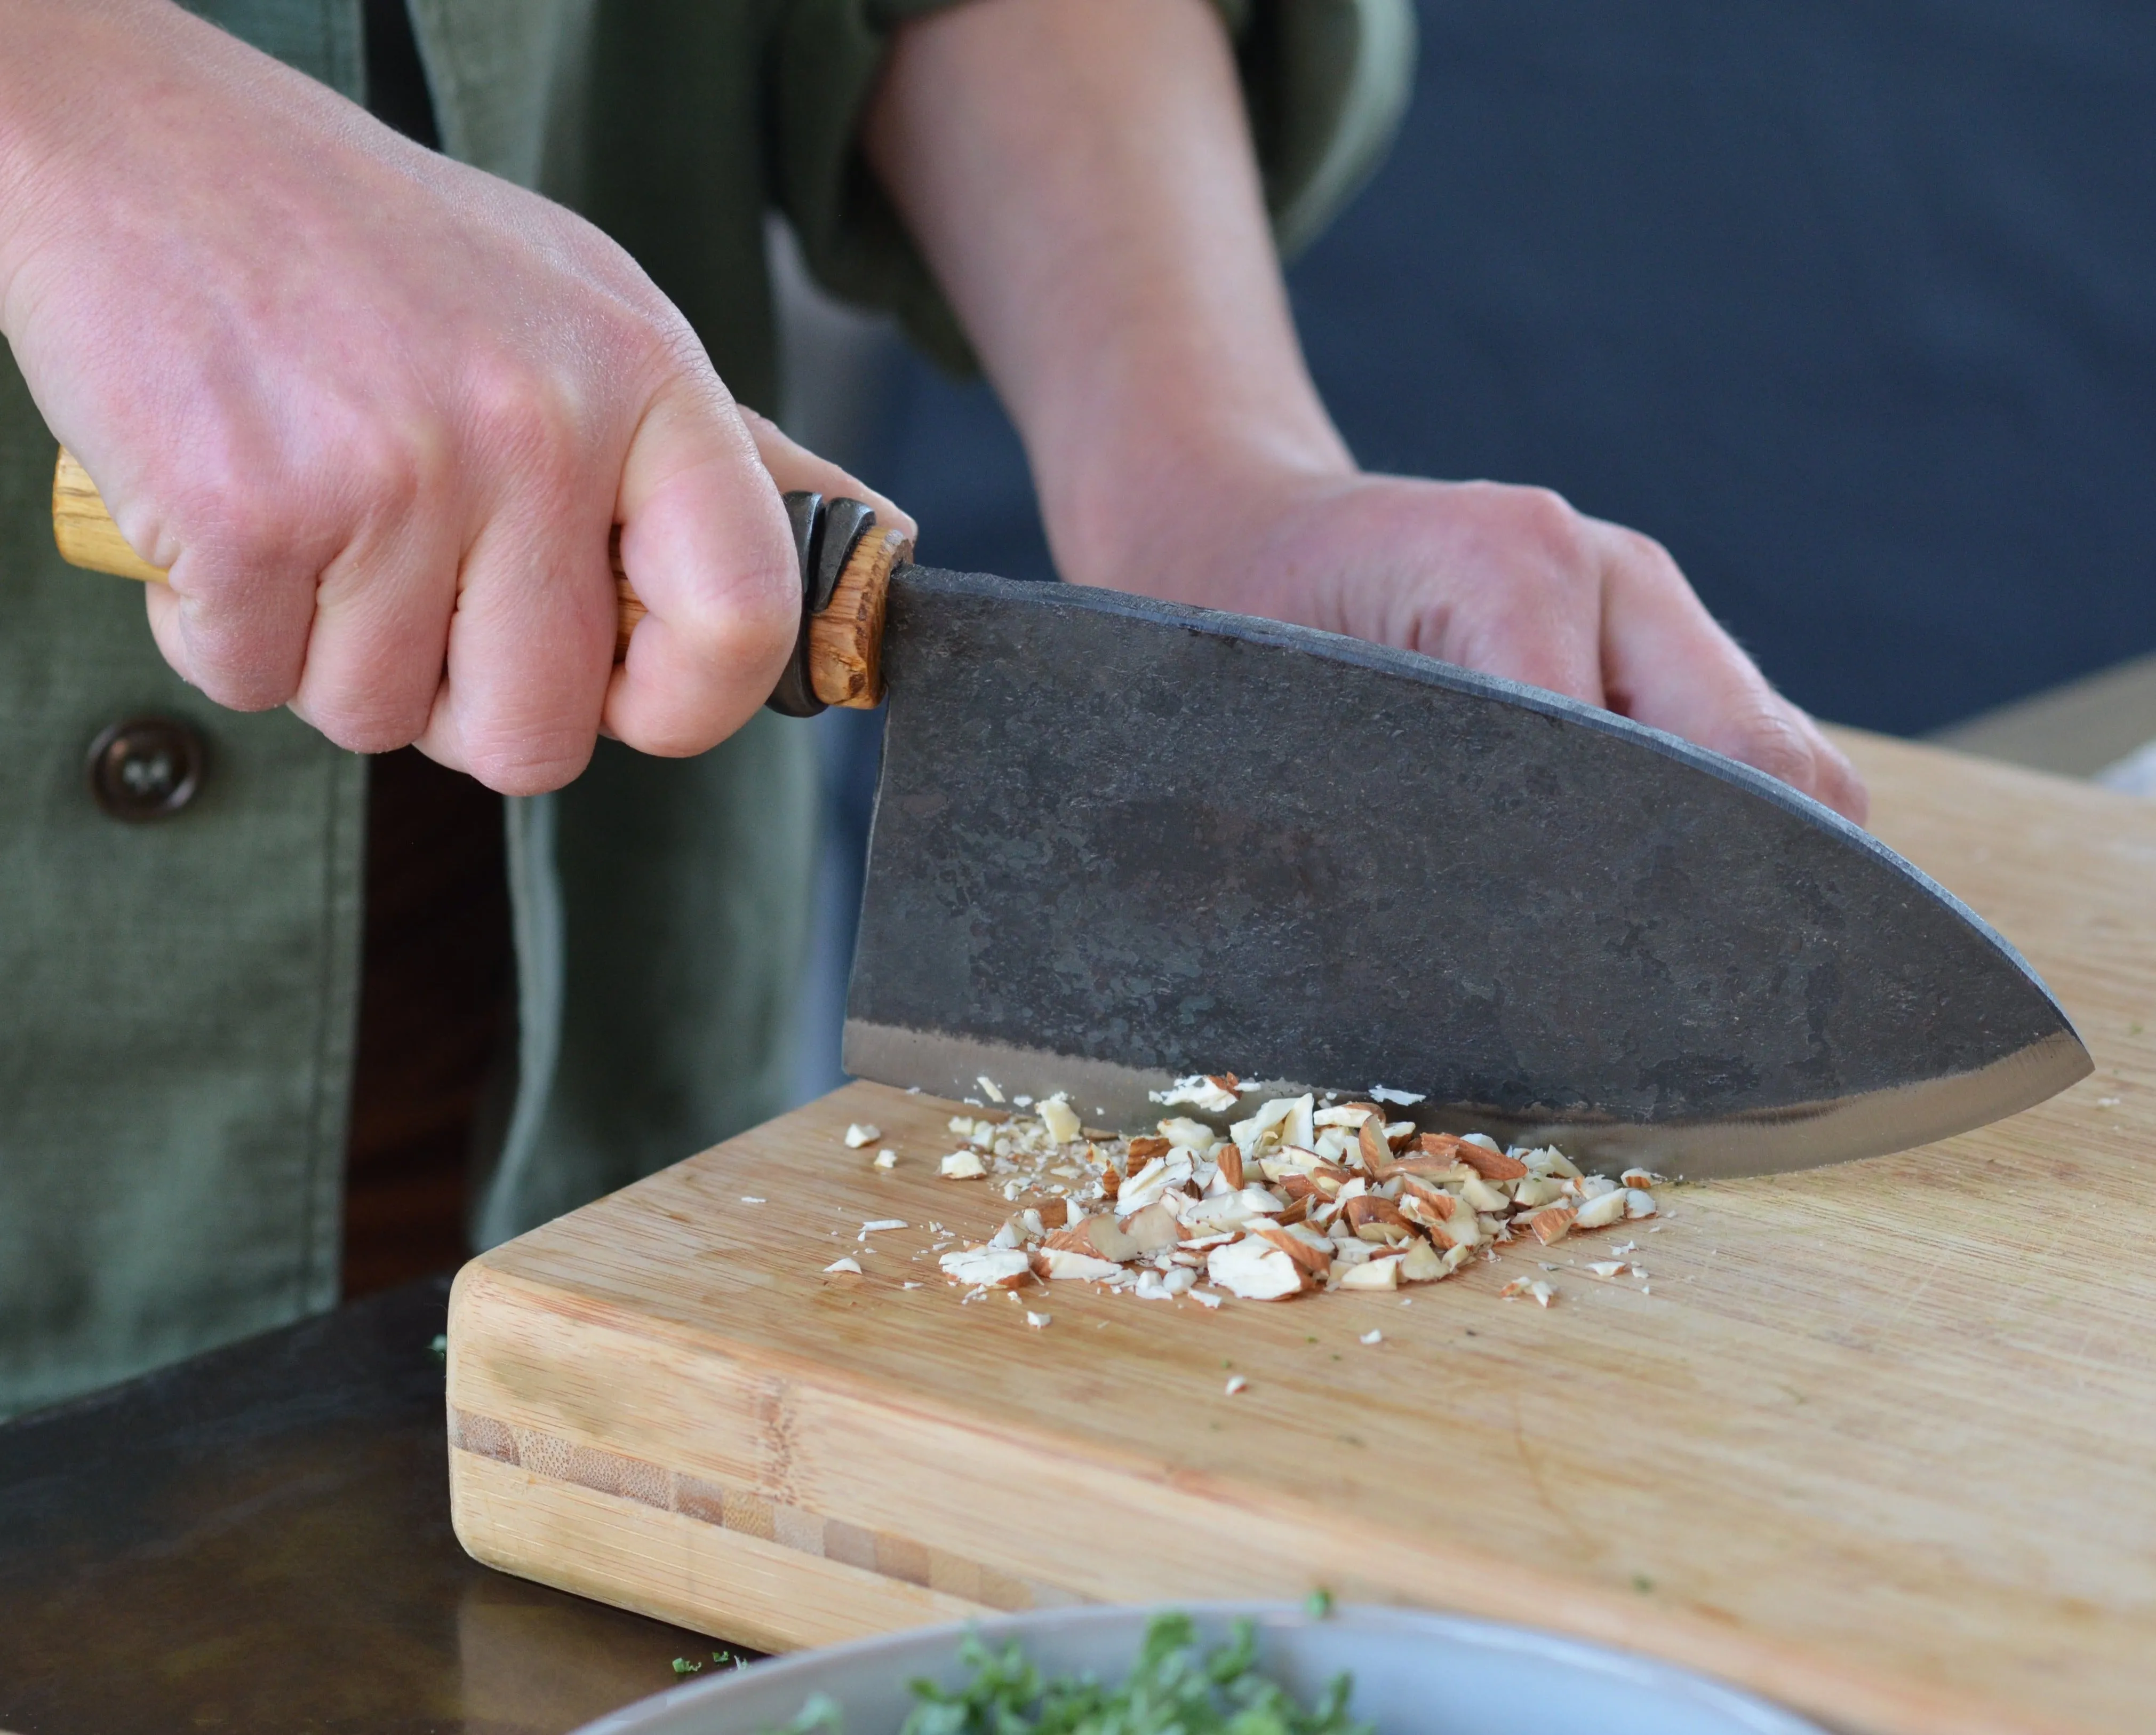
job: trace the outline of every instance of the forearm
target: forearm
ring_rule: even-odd
[[[1342,475],[1352,465],[1304,368],[1276,265],[1234,65],[1218,12],[1205,0],[973,0],[906,26],[866,120],[866,149],[969,334],[1027,444],[1058,562],[1068,577],[1133,586],[1153,521],[1237,474]]]

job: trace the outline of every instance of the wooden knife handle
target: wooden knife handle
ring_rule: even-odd
[[[880,652],[890,575],[911,557],[911,542],[900,531],[872,526],[858,544],[841,574],[829,605],[808,623],[808,667],[814,693],[826,705],[870,709],[882,701]],[[167,574],[138,555],[116,526],[92,479],[64,446],[55,468],[52,507],[55,542],[62,558],[78,567],[145,582],[165,583]],[[625,655],[632,630],[648,611],[623,572],[618,526],[609,551],[618,592],[617,661]]]

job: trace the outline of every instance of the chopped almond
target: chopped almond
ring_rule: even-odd
[[[1283,1300],[1302,1293],[1311,1284],[1295,1257],[1260,1236],[1245,1236],[1225,1245],[1214,1247],[1208,1255],[1207,1275],[1211,1281],[1247,1300]]]
[[[1059,1145],[1071,1142],[1078,1137],[1081,1128],[1079,1116],[1060,1095],[1039,1104],[1038,1112],[1050,1139]]]
[[[1410,1197],[1418,1201],[1440,1221],[1449,1219],[1460,1203],[1451,1192],[1430,1176],[1408,1172],[1399,1176],[1404,1190],[1401,1196],[1403,1207]]]
[[[969,1286],[1001,1289],[1015,1287],[1030,1276],[1030,1260],[1024,1250],[1001,1250],[986,1246],[945,1253],[939,1257],[939,1265],[952,1280]]]
[[[1455,1158],[1470,1166],[1485,1181],[1514,1180],[1526,1177],[1530,1172],[1525,1162],[1476,1142],[1461,1139],[1455,1142]]]
[[[952,1281],[968,1286],[968,1300],[1033,1279],[1088,1281],[1145,1301],[1190,1297],[1208,1308],[1221,1305],[1220,1290],[1250,1299],[1283,1300],[1321,1287],[1381,1290],[1442,1280],[1532,1229],[1540,1243],[1656,1214],[1650,1171],[1631,1167],[1618,1179],[1586,1174],[1555,1147],[1502,1149],[1486,1134],[1423,1133],[1367,1101],[1317,1109],[1312,1095],[1259,1101],[1227,1142],[1206,1122],[1178,1114],[1161,1119],[1154,1132],[1125,1137],[1084,1127],[1065,1091],[1042,1101],[1013,1097],[1010,1109],[952,1117],[951,1129],[969,1142],[938,1162],[938,1173],[950,1178],[988,1178],[1014,1210],[986,1244],[937,1255]],[[1223,1111],[1241,1094],[1239,1081],[1225,1074],[1193,1075],[1155,1100],[1188,1101],[1207,1114]],[[1630,1243],[1585,1267],[1596,1278],[1645,1275],[1625,1262]],[[1548,1306],[1557,1293],[1548,1284],[1526,1278],[1507,1290]],[[849,1144],[862,1149],[882,1136],[878,1128],[855,1122]],[[899,1229],[894,1218],[871,1219],[860,1232],[863,1259],[871,1232]],[[935,1247],[952,1246],[951,1232],[929,1224]],[[858,1275],[859,1257],[832,1266],[833,1275]],[[1193,1287],[1202,1270],[1214,1287]]]
[[[1051,1245],[1036,1250],[1029,1256],[1032,1272],[1045,1281],[1103,1281],[1118,1276],[1123,1268],[1118,1262],[1082,1251],[1056,1248]]]
[[[1119,1226],[1122,1234],[1140,1255],[1167,1250],[1177,1245],[1183,1235],[1182,1224],[1165,1204],[1158,1202],[1147,1206],[1123,1219]]]
[[[1405,1230],[1407,1224],[1399,1206],[1389,1199],[1365,1195],[1351,1199],[1343,1206],[1342,1214],[1352,1229],[1362,1239],[1377,1239],[1363,1234],[1366,1227],[1387,1226]]]
[[[1116,1264],[1136,1258],[1143,1249],[1109,1215],[1089,1216],[1075,1226],[1061,1229],[1046,1238],[1045,1245],[1048,1249],[1079,1253]]]
[[[1501,1291],[1501,1296],[1507,1298],[1523,1296],[1534,1300],[1543,1307],[1548,1308],[1557,1296],[1554,1288],[1545,1280],[1521,1277],[1508,1282]]]
[[[1261,1224],[1252,1229],[1255,1235],[1287,1255],[1310,1278],[1322,1281],[1330,1270],[1333,1258],[1329,1245],[1320,1247],[1312,1240],[1269,1224]]]

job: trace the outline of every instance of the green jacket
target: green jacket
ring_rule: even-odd
[[[54,446],[12,363],[0,361],[0,1414],[46,1403],[335,1303],[342,1163],[354,1028],[367,762],[333,747],[286,713],[238,716],[213,707],[171,674],[153,649],[136,586],[68,569],[53,552],[47,507]],[[658,762],[608,747],[569,789],[506,804],[518,984],[518,1093],[474,1227],[481,1245],[507,1237],[784,1108],[792,985],[803,952],[816,786],[806,731],[768,715],[699,759]],[[814,270],[842,295],[891,306],[930,349],[962,363],[965,348],[921,265],[851,149],[855,119],[893,23],[942,0],[408,0],[447,151],[577,207],[624,242],[698,327],[721,374],[747,403],[773,403],[773,316],[763,255],[766,210],[785,213]],[[1413,35],[1407,0],[1259,0],[1229,8],[1282,239],[1307,235],[1375,162],[1404,98]],[[85,752],[105,725],[142,714],[189,720],[208,741],[208,769],[195,800],[172,818],[133,825],[106,818],[87,792]],[[360,0],[194,0],[195,9],[347,95],[363,98]]]

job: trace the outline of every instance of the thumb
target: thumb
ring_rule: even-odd
[[[874,509],[880,526],[900,528],[909,539],[918,535],[916,521],[886,496],[866,485],[839,466],[801,446],[769,419],[744,405],[738,411],[755,442],[760,459],[781,494],[811,490],[829,499],[850,498],[862,501]]]
[[[795,642],[800,608],[800,583],[783,504],[742,414],[707,367],[700,377],[677,377],[662,388],[641,419],[625,458],[616,511],[624,572],[649,612],[635,626],[624,661],[613,671],[603,716],[605,731],[640,752],[680,757],[705,751],[742,726],[762,705]]]

